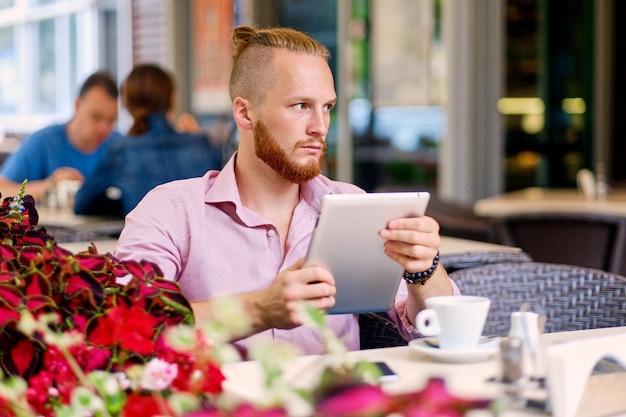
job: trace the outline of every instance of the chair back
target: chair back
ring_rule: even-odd
[[[575,265],[607,271],[626,275],[625,264],[626,258],[624,254],[626,250],[626,218],[609,215],[602,215],[591,213],[554,213],[543,212],[503,217],[494,224],[500,243],[507,245],[519,247],[530,255],[534,261]]]
[[[402,346],[408,345],[408,342],[401,336],[395,323],[385,311],[380,313],[365,313],[359,314],[360,342],[360,349],[363,350],[369,349]]]
[[[460,270],[450,274],[462,293],[468,295],[478,295],[490,298],[492,303],[483,334],[491,336],[506,336],[510,330],[511,312],[518,311],[525,302],[533,302],[541,306],[547,315],[546,332],[556,332],[620,326],[626,326],[626,278],[620,275],[594,269],[570,265],[536,262],[494,264]]]

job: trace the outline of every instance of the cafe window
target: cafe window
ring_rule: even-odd
[[[505,187],[507,191],[533,186],[567,188],[576,186],[576,174],[580,168],[594,168],[592,147],[593,71],[593,1],[587,0],[508,0],[506,8],[506,55],[505,96],[498,102],[498,109],[504,118],[505,130]]]
[[[441,34],[441,0],[352,0],[349,22],[340,22],[347,25],[350,39],[349,53],[340,57],[344,61],[350,58],[350,101],[348,107],[348,117],[352,135],[354,183],[369,191],[388,189],[419,189],[435,190],[437,181],[438,151],[446,124],[443,104],[445,67]],[[294,0],[278,0],[274,2],[277,18],[269,23],[295,27],[309,33],[328,47],[331,53],[330,64],[337,82],[343,80],[338,76],[337,13],[337,2],[333,0],[310,2]],[[334,113],[327,141],[327,174],[335,178],[338,163],[337,156],[338,135]]]
[[[115,50],[115,44],[103,45],[102,40],[115,39],[104,32],[115,30],[115,19],[111,19],[111,5],[104,1],[95,2],[91,0],[0,0],[0,125],[5,133],[26,134],[46,124],[67,119],[71,116],[74,98],[81,82],[95,69],[106,68],[115,73],[116,61],[108,62],[114,54],[99,54],[98,50]]]

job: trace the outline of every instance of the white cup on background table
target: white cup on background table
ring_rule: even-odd
[[[72,211],[73,207],[74,197],[80,187],[82,186],[82,181],[65,179],[59,181],[56,186],[56,196],[58,208],[62,210]]]

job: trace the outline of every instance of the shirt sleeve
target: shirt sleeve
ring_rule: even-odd
[[[388,313],[390,317],[395,323],[401,336],[407,341],[418,338],[423,337],[412,323],[411,319],[409,319],[406,307],[406,300],[408,295],[408,291],[404,280],[402,280],[396,298],[396,303],[393,309],[391,309]],[[453,295],[460,295],[461,293],[455,282],[450,277],[449,279],[453,289]]]
[[[20,183],[24,180],[39,180],[47,178],[49,174],[46,171],[45,150],[44,148],[45,144],[38,135],[32,135],[24,138],[17,149],[9,156],[3,164],[0,174],[11,181]]]
[[[188,240],[185,236],[185,227],[180,225],[185,224],[188,213],[182,209],[182,204],[172,191],[160,186],[150,191],[136,208],[131,211],[125,218],[125,225],[121,233],[114,251],[115,256],[123,260],[149,261],[159,266],[164,278],[177,281],[182,269],[182,260],[188,252]]]

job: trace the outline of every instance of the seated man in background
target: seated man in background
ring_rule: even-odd
[[[42,201],[48,191],[54,188],[60,180],[76,180],[82,182],[85,177],[89,176],[106,149],[107,140],[118,134],[113,131],[118,115],[118,91],[116,83],[108,73],[101,71],[89,76],[82,85],[75,101],[75,114],[69,122],[46,127],[24,138],[15,152],[9,156],[0,169],[0,192],[3,196],[18,195],[23,180],[27,180],[26,193],[32,195],[36,201]]]
[[[135,67],[121,85],[120,90],[123,105],[133,117],[133,123],[127,135],[111,141],[105,154],[95,169],[75,195],[74,202],[74,211],[78,214],[102,214],[123,216],[133,209],[149,190],[160,184],[175,180],[201,176],[211,169],[219,169],[222,165],[221,153],[205,135],[177,132],[168,120],[174,109],[175,91],[173,78],[157,65],[143,64]]]
[[[331,193],[364,193],[358,186],[331,180],[321,174],[331,111],[336,102],[333,77],[328,62],[329,53],[326,47],[300,32],[283,28],[257,30],[245,26],[234,29],[234,59],[229,86],[233,116],[238,128],[239,148],[221,171],[211,171],[201,178],[172,182],[153,189],[127,217],[114,254],[119,258],[152,261],[160,267],[165,277],[180,282],[183,294],[190,300],[197,323],[210,318],[212,304],[216,298],[235,295],[247,311],[253,327],[249,334],[241,334],[237,344],[245,349],[255,338],[270,338],[276,344],[285,343],[295,346],[305,355],[325,352],[323,337],[311,328],[304,326],[298,312],[299,303],[305,301],[322,310],[334,306],[336,290],[332,273],[321,267],[302,267],[315,226],[322,196]],[[457,294],[458,290],[436,259],[440,243],[437,223],[430,217],[394,219],[380,233],[382,250],[409,273],[429,272],[416,284],[401,284],[395,307],[389,312],[407,339],[419,337],[413,323],[417,312],[424,308],[424,300],[429,296]],[[350,350],[360,349],[358,315],[328,315],[328,325]]]

